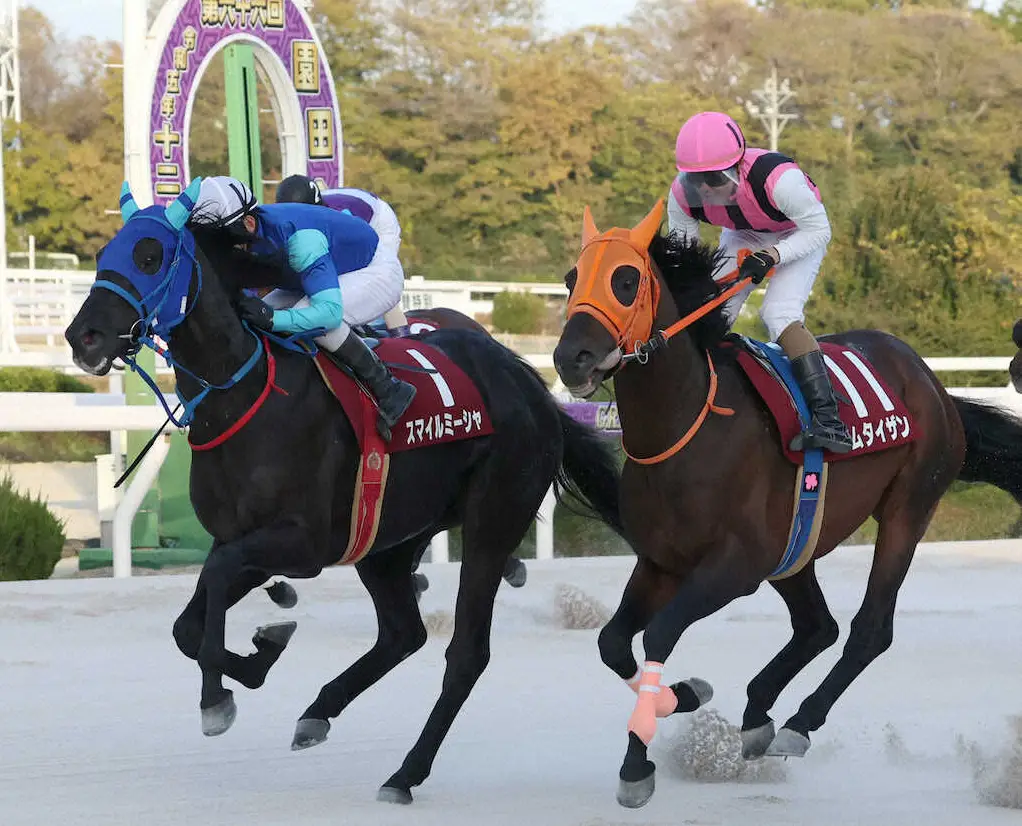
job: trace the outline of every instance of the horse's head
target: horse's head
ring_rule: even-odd
[[[663,201],[659,199],[647,216],[633,229],[614,228],[600,233],[587,206],[584,212],[582,250],[574,268],[566,275],[565,282],[570,292],[567,309],[567,320],[554,353],[554,364],[562,380],[575,396],[591,396],[608,373],[619,365],[624,352],[649,339],[658,308],[661,288],[648,247],[658,234],[663,212]]]
[[[200,179],[195,179],[179,198],[165,208],[158,205],[139,210],[125,182],[119,204],[125,224],[97,256],[97,276],[89,295],[65,332],[77,365],[90,374],[103,375],[109,370],[114,359],[136,353],[142,336],[155,334],[167,339],[171,331],[184,320],[194,303],[200,284],[192,277],[197,270],[195,259],[195,239],[185,225],[198,195]]]

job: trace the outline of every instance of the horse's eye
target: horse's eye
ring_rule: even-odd
[[[629,306],[636,300],[640,279],[640,274],[636,266],[624,265],[615,269],[611,279],[611,285],[615,298],[624,306]]]
[[[143,238],[135,244],[132,253],[134,264],[139,271],[147,275],[156,275],[161,271],[163,262],[163,245],[154,238]]]

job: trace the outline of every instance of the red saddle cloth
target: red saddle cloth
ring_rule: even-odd
[[[386,452],[392,453],[491,434],[493,430],[489,415],[478,390],[462,369],[437,349],[414,338],[380,339],[375,350],[380,359],[388,365],[395,377],[415,385],[417,392],[412,404],[392,430],[392,440],[386,444]],[[368,397],[353,379],[322,353],[317,353],[316,362],[331,390],[341,403],[359,439],[364,452],[366,437],[376,433],[376,411]],[[401,369],[400,365],[409,366],[409,370]]]
[[[493,432],[492,423],[479,391],[463,370],[437,349],[415,339],[380,339],[375,351],[397,377],[414,385],[417,392],[412,404],[392,430],[392,439],[386,443],[376,429],[377,411],[373,401],[352,378],[320,351],[315,358],[317,367],[334,395],[340,402],[356,434],[362,455],[356,483],[349,543],[338,564],[354,564],[363,558],[371,548],[377,534],[391,455],[398,452],[487,435]],[[400,364],[414,369],[401,369]]]
[[[848,428],[854,448],[846,454],[823,453],[824,462],[834,462],[907,444],[915,440],[918,435],[912,418],[900,397],[894,393],[862,353],[846,345],[821,342],[830,379],[838,399],[839,415]],[[778,427],[785,456],[794,464],[802,465],[802,454],[787,447],[800,429],[797,411],[786,387],[762,362],[743,347],[737,360],[771,412]]]

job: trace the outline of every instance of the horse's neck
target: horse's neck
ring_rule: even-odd
[[[696,420],[706,401],[709,385],[709,374],[705,352],[697,348],[687,332],[682,331],[670,339],[667,347],[652,354],[646,364],[631,362],[615,376],[615,392],[625,445],[631,454],[642,457],[653,456],[673,446]],[[679,317],[672,301],[666,295],[652,329],[665,329]]]
[[[193,398],[203,387],[188,373],[193,373],[210,384],[223,386],[242,367],[257,345],[255,339],[245,331],[231,305],[228,296],[219,283],[208,262],[203,259],[203,278],[202,287],[187,318],[175,329],[171,337],[170,347],[175,363],[175,373],[178,386],[185,398]],[[213,391],[199,407],[223,405],[233,407],[244,393],[230,393]],[[258,364],[244,379],[254,378],[265,373]]]

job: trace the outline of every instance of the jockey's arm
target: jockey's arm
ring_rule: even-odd
[[[796,230],[775,245],[779,258],[779,263],[786,263],[803,258],[813,252],[827,246],[831,238],[831,228],[825,207],[810,188],[802,171],[796,167],[786,171],[779,177],[772,193],[773,200],[778,209],[796,224]]]
[[[300,275],[303,288],[309,299],[309,307],[275,310],[273,316],[273,331],[278,332],[303,332],[321,328],[329,330],[339,327],[343,320],[343,304],[336,267],[330,253],[326,236],[318,230],[298,230],[288,241],[288,263]]]
[[[699,221],[685,212],[678,202],[672,189],[668,194],[667,210],[668,214],[668,228],[670,232],[676,232],[680,236],[692,241],[698,242],[700,237]]]

